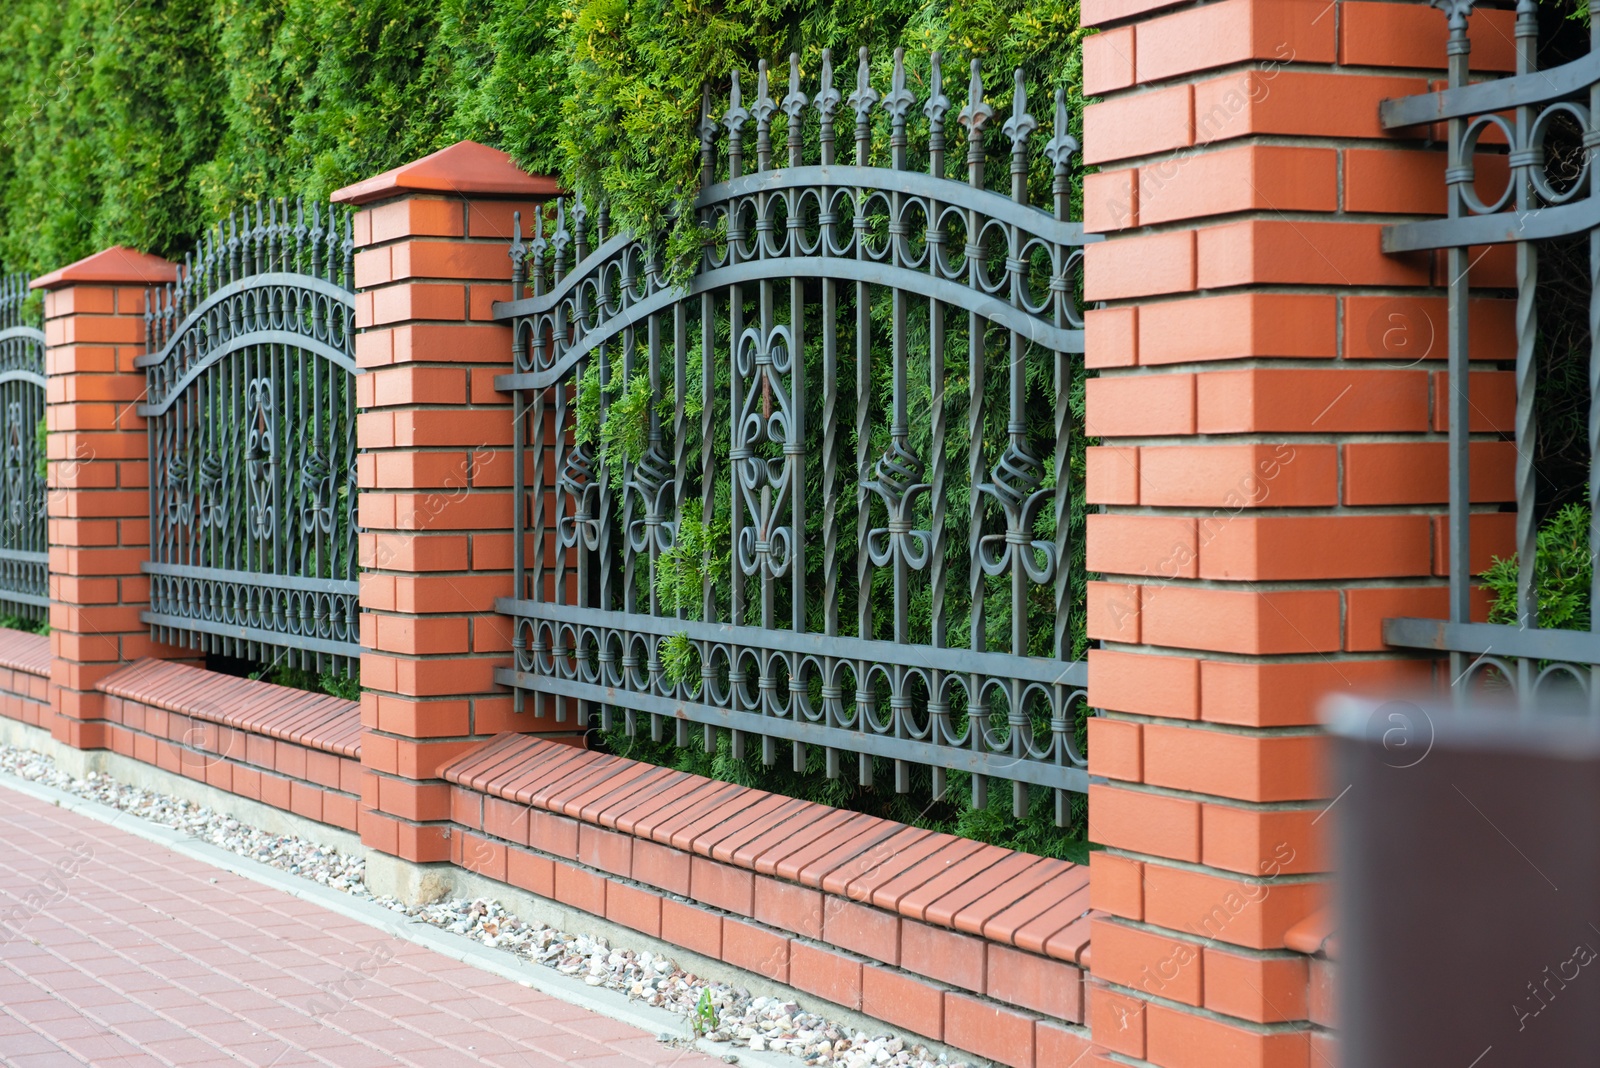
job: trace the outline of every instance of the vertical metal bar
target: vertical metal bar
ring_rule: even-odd
[[[1071,354],[1057,349],[1053,355],[1055,401],[1054,508],[1055,530],[1055,629],[1054,656],[1065,662],[1075,655],[1072,627],[1072,580],[1075,574],[1071,536],[1071,512],[1074,487],[1071,474],[1072,424],[1070,399],[1074,370]],[[1071,133],[1064,88],[1055,93],[1054,131],[1044,153],[1054,169],[1052,186],[1055,219],[1064,223],[1070,217],[1069,170],[1079,145]],[[1071,763],[1071,735],[1077,730],[1071,688],[1059,683],[1051,688],[1051,741],[1048,758],[1059,767]],[[1064,329],[1073,323],[1075,310],[1069,274],[1072,248],[1062,244],[1051,245],[1053,315],[1056,327]],[[1052,790],[1056,826],[1066,826],[1072,812],[1066,790]]]
[[[525,584],[519,571],[518,594],[539,602],[547,599],[544,575],[545,557],[553,540],[547,534],[545,513],[548,478],[546,472],[546,435],[545,405],[548,389],[532,391],[532,506],[533,562],[531,583]],[[538,671],[538,661],[544,650],[544,644],[539,631],[533,631],[529,647],[533,660],[533,670]],[[518,449],[519,461],[525,463],[525,450],[529,449],[528,434],[518,432],[514,436]],[[536,691],[534,695],[534,716],[542,719],[545,713],[545,694]],[[519,499],[516,505],[520,511],[527,506]],[[523,546],[526,540],[525,536],[518,539],[518,546]],[[524,477],[525,492],[528,483]]]
[[[836,280],[825,274],[821,287],[823,430],[822,455],[824,633],[831,638],[839,634],[840,556],[838,545],[839,494],[837,480],[839,442],[838,289]],[[830,50],[823,49],[819,91],[815,102],[819,117],[820,163],[830,167],[835,161],[834,115],[841,98],[834,86]],[[840,727],[841,688],[835,684],[836,660],[826,656],[823,665],[823,700],[826,726]],[[837,221],[829,189],[824,189],[819,199],[819,245],[823,256],[831,256],[837,246]],[[824,772],[829,779],[837,779],[841,773],[839,750],[829,747],[824,750]]]
[[[1537,486],[1533,461],[1537,447],[1535,418],[1538,260],[1537,246],[1531,241],[1516,242],[1517,314],[1515,445],[1516,543],[1518,557],[1517,610],[1518,626],[1527,629],[1539,626],[1536,580],[1536,520]],[[1515,29],[1518,75],[1531,73],[1537,66],[1538,19],[1535,0],[1519,0]],[[1535,208],[1530,158],[1521,167],[1513,157],[1512,181],[1516,183],[1516,210],[1523,214]],[[1531,694],[1535,664],[1526,658],[1517,659],[1517,691],[1524,695]],[[1536,109],[1526,106],[1517,109],[1516,129],[1531,132]]]
[[[688,427],[686,414],[688,329],[688,306],[683,300],[674,304],[673,335],[673,449],[674,453],[672,494],[674,543],[675,548],[681,535],[688,465]],[[680,620],[685,617],[680,587],[674,586],[674,616]]]
[[[565,381],[551,387],[555,398],[554,413],[555,451],[553,467],[557,473],[565,471],[569,453],[574,446],[568,441],[572,432],[568,420],[569,393],[582,374],[583,368],[581,363],[573,369],[573,375]],[[553,598],[557,605],[569,604],[568,560],[573,557],[578,566],[578,582],[580,586],[583,575],[581,548],[572,550],[560,545],[557,538]],[[557,662],[574,653],[566,646],[564,632],[558,628],[553,633],[552,655]],[[556,520],[558,531],[565,511],[572,506],[566,494],[558,492],[556,498]],[[564,724],[569,701],[559,698],[555,703],[555,722]]]
[[[969,488],[968,565],[970,644],[975,652],[987,649],[986,582],[980,563],[983,512],[982,497],[975,488],[986,480],[984,445],[985,394],[987,389],[984,344],[986,321],[975,312],[968,312],[968,372],[970,391],[968,410],[968,482]],[[973,59],[970,68],[968,102],[959,117],[967,132],[968,185],[976,190],[985,187],[983,132],[994,111],[984,99],[979,61]],[[970,674],[967,697],[968,747],[977,752],[984,752],[987,711],[981,689],[981,676]],[[981,247],[977,242],[979,215],[970,209],[966,214],[966,247],[964,251],[968,287],[979,289]],[[971,776],[973,808],[987,807],[987,777],[979,773]]]
[[[929,378],[931,421],[929,450],[931,454],[930,493],[931,502],[929,572],[931,615],[929,642],[935,650],[947,646],[946,488],[948,419],[946,409],[946,305],[931,296],[928,300],[929,340]],[[945,119],[950,104],[942,89],[942,56],[935,50],[930,59],[930,93],[923,111],[929,121],[929,174],[942,179],[945,171]],[[944,673],[935,666],[929,681],[930,738],[936,745],[947,745],[951,739],[950,709],[943,690]],[[940,218],[941,203],[931,199],[926,207],[928,272],[931,279],[941,279],[945,236]],[[932,799],[942,800],[947,790],[947,769],[937,765],[930,768]]]
[[[527,405],[524,390],[513,390],[512,395],[511,449],[512,453],[513,559],[514,598],[523,599],[529,596],[525,573],[525,518],[527,510],[525,465],[527,449],[525,440]],[[522,671],[526,642],[523,630],[518,621],[513,620],[512,648],[513,670]],[[522,355],[526,345],[526,337],[522,323],[513,322],[513,369],[520,367]],[[525,690],[519,686],[513,686],[513,713],[520,714],[525,710]]]
[[[1591,347],[1589,369],[1590,405],[1588,416],[1588,430],[1590,461],[1589,481],[1590,529],[1590,561],[1594,561],[1600,549],[1600,227],[1589,231],[1590,278],[1589,327]],[[1589,197],[1600,200],[1600,169],[1594,157],[1596,145],[1600,143],[1600,80],[1589,87],[1589,120],[1584,143],[1590,184]],[[1588,690],[1591,715],[1600,718],[1600,665],[1591,666]],[[1600,606],[1600,568],[1596,568],[1591,583],[1590,606]],[[1600,25],[1591,18],[1590,53],[1600,52]],[[1591,634],[1600,629],[1596,619],[1600,612],[1591,607]]]
[[[547,438],[551,433],[545,418],[546,396],[553,391],[559,397],[563,387],[558,385],[549,389],[535,390],[532,399],[532,519],[534,552],[530,590],[519,571],[517,578],[518,594],[536,601],[561,599],[557,591],[545,592],[545,555],[553,549],[558,558],[557,570],[565,553],[557,538],[550,537],[545,520],[546,499],[550,484],[546,460]],[[524,345],[522,362],[514,361],[513,371],[522,371],[545,366],[547,340],[553,344],[543,318],[534,317],[514,324],[514,358],[517,354],[516,344]],[[534,238],[530,245],[532,290],[536,297],[544,294],[546,242],[543,231],[546,208],[542,203],[534,211]],[[538,671],[544,647],[541,631],[534,630],[529,646],[533,670]],[[541,720],[546,712],[546,695],[541,691],[534,691],[534,716]],[[525,434],[514,434],[520,464],[524,462],[529,443]],[[556,473],[561,469],[560,445],[559,440],[549,443]],[[514,243],[512,253],[514,270],[526,262],[518,253]],[[558,436],[563,430],[563,416],[558,409],[554,429]],[[514,299],[522,294],[520,280],[513,293]],[[558,698],[554,703],[559,711],[563,702]],[[526,506],[518,499],[519,510]],[[520,225],[516,237],[520,243]],[[563,585],[559,576],[555,585]]]
[[[686,399],[688,384],[687,360],[689,343],[687,301],[681,300],[674,305],[674,388],[674,412],[673,435],[674,457],[673,488],[673,548],[678,551],[675,567],[680,569],[684,566],[681,554],[685,518],[687,514],[686,486],[689,463]],[[685,618],[681,575],[674,583],[674,616],[679,619]],[[686,746],[688,721],[680,717],[674,717],[675,742],[679,747]],[[668,688],[669,692],[681,698],[688,698],[688,687],[676,683]]]
[[[1011,158],[1012,200],[1021,206],[1029,204],[1027,140],[1037,125],[1027,110],[1025,82],[1020,68],[1014,72],[1013,112],[1005,127],[1014,144]],[[1026,390],[1025,365],[1029,344],[1014,328],[1008,330],[1010,342],[1010,419],[1007,432],[1012,451],[1029,456],[1025,421]],[[1029,545],[1016,545],[1010,570],[1012,581],[1012,655],[1027,656],[1029,578],[1020,554],[1033,551]],[[1013,759],[1026,760],[1026,740],[1022,735],[1028,728],[1021,685],[1011,684],[1008,739]],[[1007,258],[1011,303],[1017,308],[1025,307],[1022,250],[1024,237],[1015,225],[1007,227],[1009,246],[1014,253]],[[1013,815],[1020,820],[1028,809],[1028,785],[1013,779]]]
[[[871,445],[871,405],[872,401],[870,289],[867,283],[858,281],[855,288],[856,380],[855,411],[855,475],[858,483],[867,477]],[[874,635],[872,614],[873,573],[868,552],[870,514],[858,490],[856,555],[858,636],[869,639]],[[868,165],[870,138],[870,113],[879,96],[870,86],[867,48],[862,47],[858,54],[857,88],[849,101],[856,113],[855,136],[855,164],[860,167]],[[856,677],[857,729],[869,730],[869,710],[875,698],[867,678],[868,663],[858,660]],[[865,209],[867,190],[857,187],[853,205],[854,250],[857,261],[865,261],[868,226]],[[870,754],[858,754],[858,783],[869,788],[873,782],[873,762]]]
[[[660,408],[662,397],[661,342],[661,316],[657,314],[649,316],[647,328],[649,392],[650,398],[648,445],[646,455],[652,463],[662,450],[664,440],[661,427]],[[651,498],[642,503],[646,510],[645,530],[647,558],[646,597],[648,614],[653,617],[660,615],[657,579],[660,550],[656,526],[663,518],[659,513],[659,500],[662,487],[651,484],[646,486]],[[649,646],[647,662],[648,677],[652,686],[659,686],[662,673],[657,646],[653,641]],[[659,742],[661,734],[661,717],[651,714],[649,721],[651,739]],[[624,530],[625,539],[631,543],[631,526]]]
[[[713,429],[716,403],[715,384],[715,306],[711,291],[701,294],[700,307],[701,399],[700,428],[701,519],[702,531],[709,532],[714,513]],[[701,188],[710,186],[715,181],[715,158],[714,141],[717,125],[711,118],[709,83],[703,89],[700,129],[701,143]],[[710,539],[706,537],[700,571],[702,577],[701,620],[711,621],[715,618]],[[710,212],[702,211],[700,221],[702,228],[710,229]]]
[[[777,107],[769,92],[767,65],[763,59],[759,66],[757,97],[752,108],[758,124],[758,170],[766,171],[771,165],[770,119]],[[771,346],[776,324],[775,284],[769,277],[758,284],[758,305],[762,347]],[[757,194],[755,256],[765,259],[771,252],[772,222],[767,209],[772,194],[761,192]],[[776,611],[774,579],[769,568],[764,565],[760,572],[761,625],[768,630],[774,628]],[[764,403],[763,418],[771,417],[773,384],[779,378],[771,363],[756,368]],[[768,695],[775,692],[776,681],[772,675],[775,657],[759,658],[758,699],[764,706]],[[762,765],[770,767],[776,763],[775,738],[764,732],[761,737]],[[776,524],[782,520],[776,513],[782,502],[773,502],[765,522]],[[799,501],[805,488],[791,480],[794,500]],[[784,463],[792,469],[793,457],[786,442]],[[772,486],[762,486],[763,502],[770,499]],[[790,353],[795,362],[799,362],[801,353]]]
[[[595,519],[599,545],[593,552],[597,585],[592,605],[606,611],[616,607],[615,584],[619,561],[613,546],[614,508],[610,458],[603,446],[597,450],[596,471],[599,487]],[[625,388],[627,374],[630,369],[634,333],[630,326],[622,335],[623,360],[622,381],[617,383],[609,344],[604,342],[595,347],[600,368],[601,394],[599,426],[605,426],[608,419],[612,393]],[[601,730],[612,730],[614,706],[603,701],[599,706]],[[597,655],[603,674],[613,658],[613,649],[609,642],[602,642]],[[624,537],[622,551],[626,580],[632,578],[632,558]],[[598,301],[602,309],[609,298],[604,280],[599,287]],[[631,726],[633,719],[630,711],[627,720]],[[625,518],[627,510],[626,498],[624,504]]]
[[[772,280],[764,279],[758,285],[759,319],[763,346],[770,345],[775,325],[775,288]],[[762,627],[769,630],[775,626],[776,608],[776,590],[770,568],[763,566],[760,571],[760,606]],[[758,365],[756,370],[766,407],[765,415],[770,415],[772,404],[772,383],[778,377],[775,369],[769,362],[764,370]],[[773,657],[759,658],[758,700],[762,702],[775,684],[772,674]],[[772,767],[776,762],[775,739],[764,732],[760,739],[763,766]],[[780,502],[772,502],[769,522],[775,524],[781,520],[776,514]],[[766,222],[764,204],[767,194],[761,194],[757,217]],[[765,255],[765,235],[760,235],[757,243],[758,257]],[[773,487],[766,485],[761,488],[764,502],[770,498]],[[803,493],[803,487],[792,484],[796,499]],[[785,463],[792,463],[792,457],[784,456]]]
[[[739,469],[745,458],[737,444],[735,426],[742,409],[742,384],[737,367],[737,354],[744,328],[744,301],[742,285],[729,285],[729,359],[730,363],[729,410],[729,427],[735,438],[730,443],[730,545],[737,546],[743,524],[742,505],[738,484]],[[730,104],[725,120],[729,133],[729,177],[734,180],[742,175],[742,127],[749,114],[741,105],[738,71],[733,71]],[[735,552],[730,552],[729,623],[745,625],[744,577]],[[730,210],[727,226],[727,261],[731,267],[740,261],[740,247],[746,236],[735,204]],[[744,740],[742,731],[731,730],[731,752],[735,760],[743,760]],[[730,667],[732,677],[730,685],[737,687],[740,674],[738,665]]]
[[[701,619],[710,623],[718,618],[712,562],[714,558],[713,538],[716,486],[715,452],[713,444],[717,403],[716,378],[716,360],[715,299],[709,291],[701,296],[701,422],[700,426],[701,528],[704,535],[700,572],[702,577]],[[707,753],[715,752],[715,728],[708,723],[702,726],[702,746]],[[706,650],[701,649],[702,693],[711,678],[710,660]]]
[[[789,436],[786,447],[792,472],[792,556],[790,578],[791,626],[797,633],[807,630],[806,496],[808,491],[806,414],[807,408],[805,317],[805,288],[801,278],[791,278],[789,322],[794,348],[790,388],[792,407]],[[802,164],[802,117],[807,98],[800,88],[798,54],[790,53],[790,91],[783,103],[787,119],[788,166],[796,167]],[[782,247],[782,255],[800,257],[804,222],[800,192],[789,190],[785,195],[787,232]],[[791,768],[798,773],[806,771],[806,752],[804,742],[791,742]],[[791,672],[790,688],[804,684],[801,679]],[[799,717],[798,702],[791,692],[790,705]]]
[[[1449,399],[1450,563],[1449,588],[1450,618],[1457,623],[1470,620],[1470,514],[1469,445],[1468,354],[1469,267],[1467,247],[1454,247],[1448,250],[1447,318],[1449,334],[1448,371],[1451,394]],[[1449,201],[1449,218],[1460,218],[1463,210],[1460,186],[1471,176],[1463,158],[1464,120],[1455,117],[1448,123],[1449,169],[1447,179],[1452,185]],[[1448,47],[1450,83],[1452,87],[1466,85],[1470,52],[1465,13],[1458,10],[1451,15]],[[1451,653],[1451,673],[1456,689],[1464,689],[1465,654]]]
[[[633,613],[639,610],[638,575],[638,555],[628,534],[635,517],[635,494],[629,493],[627,487],[636,475],[637,464],[625,454],[622,458],[622,472],[617,490],[622,499],[622,519],[619,535],[623,560],[620,605],[622,612]],[[620,379],[614,386],[614,393],[623,397],[629,392],[632,380],[636,373],[636,353],[638,342],[635,329],[630,326],[622,332],[622,367]],[[653,367],[659,343],[659,325],[656,316],[650,316],[646,326],[646,339],[652,350],[647,360]],[[651,410],[645,418],[654,420],[654,397],[652,393]],[[601,603],[608,608],[617,606],[608,598]],[[608,455],[606,467],[610,468],[615,459]]]
[[[891,450],[900,454],[896,459],[909,455],[907,291],[899,285],[891,289],[891,373],[892,381]],[[911,98],[905,87],[904,50],[898,47],[894,53],[893,75],[890,93],[882,102],[891,117],[891,167],[897,171],[906,170],[907,129],[906,120]],[[909,622],[910,569],[905,551],[893,552],[892,591],[894,640],[902,645],[910,643]],[[904,256],[903,194],[896,188],[890,195],[889,253],[891,262],[901,266]],[[910,792],[910,763],[897,758],[893,763],[894,787],[897,793]],[[909,708],[893,707],[893,724],[896,737],[910,737]],[[899,706],[904,678],[896,678],[893,706]],[[891,540],[894,536],[892,526],[899,517],[890,515]]]
[[[717,400],[715,386],[715,300],[710,290],[702,293],[699,307],[701,372],[700,457],[702,556],[700,565],[701,585],[701,619],[709,622],[716,618],[712,569],[713,549],[711,534],[715,508],[715,482],[713,436]],[[701,142],[701,188],[712,185],[716,176],[715,142],[717,126],[711,115],[710,88],[707,84],[703,86],[699,131]],[[710,685],[711,677],[708,650],[701,646],[701,693]],[[709,724],[702,724],[702,747],[708,754],[715,751],[715,728]],[[680,718],[677,722],[677,744],[688,744],[688,724]],[[702,210],[700,217],[701,227],[710,229],[711,212]]]

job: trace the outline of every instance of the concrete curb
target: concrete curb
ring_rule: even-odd
[[[102,822],[190,858],[284,892],[344,916],[383,930],[387,934],[537,990],[547,995],[638,1028],[651,1035],[671,1034],[700,1052],[718,1059],[734,1054],[738,1063],[767,1068],[796,1068],[799,1058],[700,1040],[688,1043],[688,1021],[672,1012],[635,1002],[619,991],[590,987],[579,978],[565,976],[544,966],[521,960],[505,951],[489,949],[464,935],[458,935],[400,915],[375,903],[287,873],[172,829],[137,818],[121,819],[130,813],[42,784],[0,772],[0,786]]]

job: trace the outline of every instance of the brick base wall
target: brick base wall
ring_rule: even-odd
[[[0,628],[0,715],[47,731],[51,724],[49,689],[51,656],[48,636]]]
[[[198,668],[146,660],[131,664],[100,682],[107,749],[165,771],[344,830],[358,833],[363,775],[360,758],[358,704],[265,683],[215,674]]]
[[[577,752],[551,741],[506,734],[443,769],[452,786],[452,861],[463,868],[585,911],[1013,1068],[1092,1063],[1082,1004],[1090,925],[1086,872],[1076,866],[601,754]]]

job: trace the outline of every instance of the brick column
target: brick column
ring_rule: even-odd
[[[148,605],[148,581],[141,571],[149,546],[148,450],[144,419],[134,410],[145,390],[145,373],[133,364],[145,351],[145,304],[147,288],[173,281],[178,268],[168,260],[115,246],[36,280],[32,288],[45,290],[49,577],[52,662],[51,686],[52,734],[57,740],[81,749],[104,748],[103,699],[95,684],[125,662],[145,656],[191,656],[191,652],[153,643],[138,613]]]
[[[511,331],[491,320],[491,303],[510,298],[512,212],[521,211],[528,227],[539,204],[557,191],[553,180],[526,175],[498,150],[465,142],[337,192],[334,200],[359,206],[355,222],[357,303],[358,425],[362,575],[363,841],[374,850],[415,862],[449,862],[450,787],[436,777],[440,766],[495,732],[549,729],[556,725],[513,713],[510,694],[492,682],[493,668],[509,663],[511,625],[494,611],[495,598],[512,594],[511,398],[494,390],[493,377],[511,369]]]
[[[1314,0],[1084,0],[1086,92],[1101,98],[1085,112],[1085,160],[1102,168],[1086,181],[1086,222],[1109,239],[1087,251],[1088,349],[1087,433],[1101,440],[1088,453],[1088,567],[1102,578],[1089,591],[1090,703],[1106,712],[1091,724],[1090,838],[1108,847],[1092,858],[1092,904],[1109,915],[1094,925],[1090,1014],[1095,1042],[1135,1064],[1296,1068],[1334,1064],[1331,1033],[1312,1023],[1308,958],[1287,948],[1286,935],[1324,904],[1328,863],[1324,842],[1341,787],[1324,779],[1317,707],[1329,691],[1394,690],[1426,679],[1430,667],[1382,645],[1380,621],[1394,615],[1443,615],[1445,466],[1443,273],[1432,256],[1384,256],[1379,232],[1390,217],[1443,211],[1445,155],[1380,129],[1379,101],[1424,91],[1445,59],[1445,16],[1426,4]],[[1482,67],[1512,67],[1512,13],[1479,9],[1472,19]],[[1473,471],[1483,501],[1511,500],[1511,444],[1479,444]],[[1485,371],[1472,384],[1484,431],[1510,428],[1511,375]],[[1473,340],[1495,359],[1512,353],[1510,304],[1479,302]],[[1483,515],[1474,555],[1509,550],[1509,516]],[[1496,252],[1473,266],[1474,282],[1506,286],[1509,261]]]

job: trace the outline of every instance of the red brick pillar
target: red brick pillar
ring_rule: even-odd
[[[139,614],[148,604],[148,579],[140,572],[149,550],[148,446],[144,420],[135,409],[145,390],[145,373],[133,361],[145,352],[145,304],[147,288],[173,281],[178,268],[168,260],[116,246],[37,279],[32,288],[45,290],[49,577],[50,588],[52,736],[81,749],[103,748],[102,701],[95,684],[127,661],[146,656],[189,656],[189,652],[153,643]]]
[[[1102,169],[1086,181],[1086,222],[1109,239],[1087,251],[1088,339],[1087,432],[1100,442],[1088,452],[1088,567],[1102,578],[1089,591],[1090,703],[1106,712],[1091,724],[1090,838],[1108,847],[1092,858],[1092,904],[1110,915],[1093,926],[1090,1014],[1095,1042],[1138,1064],[1294,1068],[1333,1064],[1332,1040],[1310,1000],[1308,960],[1285,937],[1324,904],[1328,866],[1324,840],[1340,788],[1324,778],[1317,706],[1333,690],[1402,688],[1430,669],[1381,643],[1380,621],[1392,616],[1445,614],[1441,520],[1445,500],[1443,276],[1431,256],[1386,257],[1379,246],[1383,216],[1443,211],[1445,155],[1380,129],[1380,100],[1422,92],[1445,59],[1445,16],[1425,3],[1306,0],[1084,0],[1086,92],[1101,98],[1085,112],[1085,161]],[[1512,13],[1480,9],[1473,19],[1481,66],[1512,66]],[[1487,443],[1473,467],[1484,501],[1511,499],[1511,446]],[[1483,374],[1472,390],[1487,431],[1510,422],[1509,375]],[[1473,313],[1496,325],[1510,354],[1510,307],[1485,301]],[[1474,282],[1503,284],[1505,261],[1492,254],[1474,267]],[[1489,516],[1474,549],[1488,559],[1501,517]]]
[[[495,598],[512,594],[511,398],[494,390],[493,377],[511,369],[511,331],[491,321],[491,303],[510,298],[512,219],[518,210],[526,221],[557,190],[552,180],[523,174],[503,152],[464,141],[431,156],[341,190],[333,198],[359,207],[355,222],[357,304],[358,424],[362,574],[363,840],[370,848],[414,862],[449,861],[449,787],[435,776],[439,767],[489,734],[554,726],[513,712],[510,694],[492,682],[493,668],[509,663],[511,627],[494,609]]]

